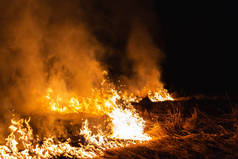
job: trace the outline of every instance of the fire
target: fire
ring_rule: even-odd
[[[0,158],[7,159],[30,158],[34,159],[43,158],[51,158],[59,156],[64,156],[74,158],[91,158],[102,155],[105,150],[114,148],[128,146],[126,145],[139,143],[151,140],[152,138],[143,131],[146,123],[138,114],[131,104],[131,101],[140,99],[140,97],[135,97],[122,95],[122,94],[114,89],[94,89],[89,97],[82,97],[72,94],[64,95],[58,94],[49,88],[44,96],[43,105],[50,111],[60,113],[89,113],[97,115],[107,115],[110,119],[111,132],[104,132],[101,130],[97,130],[97,132],[93,132],[89,127],[90,124],[86,119],[80,129],[79,136],[83,136],[84,140],[84,145],[78,140],[79,147],[72,146],[70,138],[63,142],[58,141],[53,137],[49,137],[41,139],[35,134],[33,134],[33,130],[30,125],[30,120],[12,120],[9,127],[10,133],[6,140],[6,145],[0,145]],[[154,92],[150,91],[148,95],[152,102],[156,101],[173,100],[166,91],[162,92]]]
[[[11,131],[11,133],[6,140],[6,146],[0,146],[0,157],[4,159],[8,159],[29,158],[35,159],[38,158],[51,158],[57,156],[64,155],[70,157],[87,158],[91,158],[95,156],[97,151],[99,152],[102,150],[96,148],[93,152],[90,147],[86,145],[87,146],[79,147],[73,147],[69,144],[70,140],[69,138],[66,142],[61,142],[55,143],[53,138],[48,138],[44,140],[42,144],[39,144],[39,140],[38,138],[34,139],[33,131],[29,125],[29,121],[21,119],[17,121],[13,120],[11,121],[12,125],[9,127]],[[23,146],[23,150],[18,149],[19,143],[19,141]]]
[[[116,102],[120,97],[117,92],[113,89],[106,90],[102,89],[101,90],[97,89],[94,89],[89,97],[75,97],[77,96],[70,97],[68,94],[67,96],[63,98],[63,97],[57,94],[56,96],[55,92],[51,89],[47,89],[47,95],[44,101],[44,105],[46,105],[46,108],[52,111],[62,113],[74,113],[81,112],[99,115],[106,114],[106,113],[111,111],[115,106],[116,108]]]
[[[87,145],[82,145],[82,143],[80,147],[74,147],[70,145],[71,138],[66,140],[68,141],[62,142],[57,142],[51,137],[44,139],[41,144],[39,139],[34,137],[33,131],[29,124],[29,120],[24,120],[22,119],[17,121],[13,120],[10,122],[12,123],[9,128],[11,132],[6,141],[6,145],[0,147],[0,157],[4,159],[33,158],[31,159],[42,158],[51,158],[63,155],[67,157],[88,158],[92,158],[98,155],[102,155],[104,150],[123,146],[130,144],[139,143],[134,140],[128,141],[119,141],[115,139],[109,137],[101,131],[98,132],[98,134],[93,134],[91,130],[88,128],[88,124],[87,119],[84,123],[82,127],[79,135],[83,136],[86,141]],[[20,144],[24,147],[18,148]]]
[[[175,99],[172,97],[171,96],[166,89],[159,89],[161,90],[153,91],[149,90],[148,92],[148,96],[149,98],[152,102],[167,101],[172,101]]]
[[[144,129],[145,121],[141,118],[139,117],[137,113],[136,113],[132,110],[127,109],[123,110],[116,108],[113,112],[108,115],[112,118],[113,129],[113,133],[112,137],[120,139],[142,140],[149,140],[152,138],[145,134],[144,133]]]
[[[144,129],[145,121],[137,114],[135,110],[129,102],[124,99],[121,99],[121,97],[116,90],[112,89],[109,90],[107,94],[102,97],[103,96],[93,94],[93,97],[98,97],[96,98],[88,98],[87,102],[85,102],[85,101],[81,103],[80,104],[78,99],[74,97],[70,98],[66,107],[62,104],[64,103],[58,104],[61,102],[59,102],[61,98],[57,98],[53,101],[49,94],[53,92],[50,88],[47,95],[47,99],[49,99],[49,107],[52,111],[68,113],[77,112],[94,113],[98,115],[102,113],[107,115],[111,118],[113,127],[113,133],[112,138],[122,139],[139,140],[148,140],[151,138],[144,134]],[[123,106],[118,103],[119,99],[124,101],[124,105],[126,105],[127,109],[122,109]],[[96,93],[101,93],[99,92],[94,90],[93,93],[98,92]],[[82,98],[81,101],[83,101],[84,100]]]

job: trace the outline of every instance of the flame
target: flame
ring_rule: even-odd
[[[34,138],[33,131],[29,124],[29,120],[24,120],[22,119],[18,121],[12,120],[9,128],[11,132],[6,141],[6,145],[0,145],[0,158],[7,159],[30,158],[34,159],[43,158],[51,158],[62,155],[66,157],[77,158],[92,158],[98,155],[102,155],[104,150],[124,146],[130,144],[139,143],[135,141],[119,141],[108,137],[100,131],[96,134],[93,134],[91,130],[88,128],[88,124],[87,119],[84,123],[80,131],[80,135],[82,135],[86,141],[87,145],[82,145],[82,143],[80,147],[74,147],[70,145],[71,140],[67,138],[67,141],[63,142],[57,142],[52,138],[50,137],[43,140],[42,144],[38,143],[41,141],[37,138]],[[23,144],[23,151],[18,148],[19,144]]]
[[[68,113],[77,112],[84,112],[88,113],[90,112],[98,115],[102,113],[107,115],[111,118],[113,127],[113,133],[112,138],[122,139],[139,140],[148,140],[151,138],[144,134],[144,129],[145,121],[137,114],[135,110],[130,103],[131,99],[127,100],[127,98],[122,99],[118,92],[114,89],[110,89],[107,94],[103,94],[103,96],[93,94],[93,97],[97,98],[89,98],[85,101],[81,98],[82,103],[80,103],[78,99],[74,97],[69,99],[67,107],[63,107],[63,103],[59,104],[58,97],[53,101],[49,94],[53,92],[51,89],[49,89],[47,97],[50,101],[49,102],[49,107],[52,111]],[[122,109],[123,106],[118,103],[119,99],[120,100],[124,101],[123,105],[126,105],[127,109]],[[94,90],[93,93],[101,93]]]
[[[63,100],[63,97],[55,93],[52,89],[48,89],[47,94],[45,97],[46,101],[44,101],[46,108],[50,110],[55,112],[66,113],[70,113],[81,112],[99,115],[106,114],[106,113],[111,111],[115,106],[116,108],[116,102],[120,97],[117,92],[113,89],[106,90],[104,89],[93,89],[91,95],[88,97],[80,97],[82,96],[76,97],[77,96],[70,97],[66,96]]]
[[[160,89],[156,91],[152,91],[150,90],[148,91],[148,95],[149,99],[153,102],[166,101],[172,101],[175,99],[172,97],[171,96],[166,89]]]
[[[127,109],[123,110],[118,108],[115,109],[114,109],[112,113],[109,114],[109,115],[112,119],[113,129],[113,133],[112,137],[120,139],[143,140],[149,140],[152,138],[144,134],[144,128],[145,122],[138,114],[131,110]]]
[[[126,145],[139,143],[151,140],[152,138],[143,131],[146,123],[138,114],[131,104],[131,101],[139,101],[142,97],[136,97],[132,95],[128,96],[111,88],[109,89],[93,89],[92,94],[88,97],[82,97],[71,94],[66,95],[58,94],[50,88],[46,91],[46,96],[44,96],[43,105],[45,105],[46,109],[53,112],[62,113],[80,113],[78,112],[89,113],[99,115],[107,115],[110,119],[111,123],[110,127],[112,132],[104,132],[100,129],[95,133],[89,129],[89,122],[85,120],[78,135],[83,137],[86,142],[83,144],[78,140],[79,148],[71,145],[71,140],[69,137],[65,142],[61,142],[52,137],[41,139],[35,134],[33,134],[33,130],[29,125],[30,120],[12,120],[9,127],[10,133],[6,140],[6,145],[0,145],[0,158],[7,159],[30,158],[34,159],[43,158],[50,158],[62,156],[73,158],[91,158],[102,155],[105,150],[114,148],[128,146]],[[152,102],[168,100],[173,100],[173,99],[166,90],[155,92],[149,91],[148,96]]]

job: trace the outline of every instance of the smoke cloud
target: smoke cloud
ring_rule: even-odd
[[[1,26],[5,26],[1,29],[0,64],[0,81],[1,93],[0,91],[1,107],[0,114],[2,123],[9,122],[10,114],[15,112],[24,114],[34,112],[39,112],[43,111],[38,101],[40,97],[45,96],[46,90],[50,87],[60,93],[74,92],[80,95],[86,95],[103,80],[103,69],[94,56],[102,52],[102,48],[94,37],[90,33],[87,28],[86,23],[78,16],[71,16],[71,10],[74,4],[68,2],[59,5],[59,9],[53,10],[55,3],[51,3],[46,1],[37,1],[26,0],[20,1],[17,0],[12,2],[3,1],[1,5],[9,6],[4,9],[1,18]],[[0,128],[0,133],[2,133]]]
[[[161,76],[159,68],[159,62],[163,59],[163,55],[153,42],[149,33],[144,25],[138,22],[135,22],[132,26],[128,42],[127,49],[128,57],[132,62],[132,67],[133,75],[132,77],[128,79],[128,86],[130,90],[134,93],[140,92],[142,93],[138,93],[143,96],[143,93],[147,93],[150,90],[163,89],[163,84],[160,80]]]
[[[103,77],[103,71],[98,61],[96,60],[95,55],[101,52],[102,49],[99,44],[89,32],[84,22],[77,19],[76,21],[66,19],[57,19],[58,13],[53,13],[52,6],[47,3],[36,3],[38,2],[28,0],[12,4],[9,13],[5,18],[10,19],[2,36],[5,44],[1,46],[1,85],[4,89],[3,93],[7,93],[7,96],[11,98],[15,101],[14,105],[28,105],[28,103],[32,104],[31,100],[35,100],[47,87],[51,86],[58,91],[62,91],[71,90],[75,91],[80,95],[84,95],[100,81]],[[71,9],[70,6],[61,6],[62,8],[58,12],[62,14],[63,9]],[[19,13],[20,15],[16,17],[14,13]],[[66,11],[66,13],[71,14]]]
[[[16,0],[10,1],[2,0],[0,4],[1,13],[0,18],[0,100],[1,107],[0,112],[0,134],[4,134],[5,130],[3,125],[7,125],[13,113],[20,113],[24,114],[44,111],[38,101],[40,96],[45,95],[46,91],[49,87],[63,95],[72,92],[81,96],[86,96],[90,93],[91,89],[99,86],[104,77],[104,70],[109,72],[110,80],[115,82],[119,80],[126,84],[129,91],[134,93],[144,89],[162,88],[163,85],[160,80],[159,62],[163,56],[152,38],[151,33],[157,29],[156,17],[153,11],[153,1],[137,1],[133,0],[129,2],[125,0],[114,2],[108,0],[98,1],[70,0],[43,0],[39,1],[29,0]]]

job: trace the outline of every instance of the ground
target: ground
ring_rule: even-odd
[[[208,159],[213,158],[220,159],[218,158],[234,159],[238,158],[238,101],[224,97],[208,98],[193,98],[183,99],[180,101],[172,101],[152,103],[146,98],[138,104],[133,104],[147,122],[146,130],[148,134],[154,136],[153,140],[140,144],[133,145],[128,147],[109,150],[105,151],[103,155],[97,158],[111,158],[122,159],[126,158],[141,159],[151,158],[160,159],[172,159],[176,158],[193,159],[207,158]]]
[[[130,147],[122,149],[118,149],[105,152],[103,158],[154,158],[158,159],[186,158],[186,159],[193,158],[201,159],[199,158],[226,158],[233,159],[238,158],[238,102],[225,97],[207,98],[201,98],[192,98],[180,101],[170,102],[162,102],[154,103],[144,100],[141,106],[137,106],[138,109],[143,110],[142,114],[147,120],[152,129],[150,133],[155,135],[162,136],[162,138],[154,140],[144,144],[138,145],[134,145]]]

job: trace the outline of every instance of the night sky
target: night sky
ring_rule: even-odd
[[[167,60],[164,66],[164,79],[170,89],[171,88],[177,90],[183,90],[187,93],[223,94],[225,93],[236,94],[237,92],[237,69],[238,67],[236,55],[238,53],[237,44],[237,25],[235,25],[238,17],[237,11],[235,3],[221,2],[197,2],[184,3],[180,2],[172,3],[166,2],[166,3],[157,1],[157,10],[160,18],[159,20],[162,27],[165,46],[164,51],[166,54]]]

